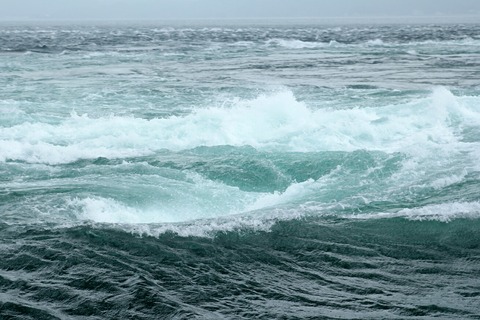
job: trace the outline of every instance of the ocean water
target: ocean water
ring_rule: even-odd
[[[0,319],[480,319],[480,24],[323,25],[318,23],[222,23],[85,24],[1,24],[0,31]]]

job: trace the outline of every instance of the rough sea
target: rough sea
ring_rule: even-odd
[[[0,319],[463,319],[480,319],[480,24],[325,24],[318,22],[192,22],[179,23],[1,23],[0,28]]]

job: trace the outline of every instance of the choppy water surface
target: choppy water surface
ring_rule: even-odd
[[[480,319],[480,25],[396,25],[234,24],[217,24],[0,25],[0,319],[273,319],[352,319],[359,318]]]

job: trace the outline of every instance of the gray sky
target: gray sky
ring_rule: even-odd
[[[427,16],[439,16],[480,15],[480,0],[0,0],[0,20],[134,20],[228,18],[267,18],[334,17]]]

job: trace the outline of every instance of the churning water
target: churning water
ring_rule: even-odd
[[[311,24],[163,25],[1,25],[0,38],[0,319],[273,319],[352,319],[357,318],[480,319],[480,25],[390,25],[326,26]]]

